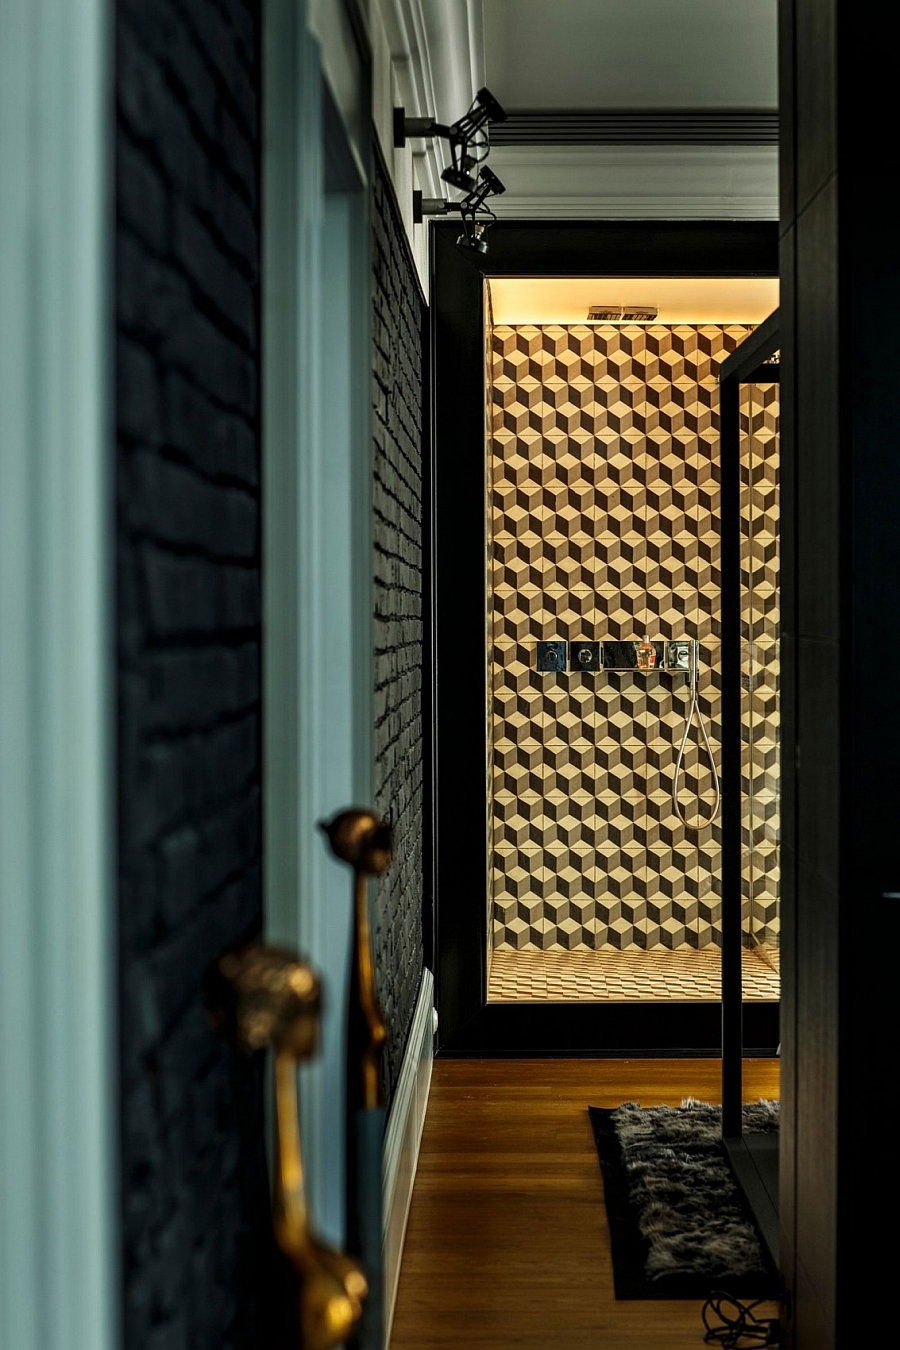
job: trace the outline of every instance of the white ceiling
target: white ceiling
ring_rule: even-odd
[[[482,8],[486,84],[508,110],[739,109],[773,110],[777,104],[777,0],[467,0],[469,12]],[[504,218],[579,218],[776,219],[778,214],[776,145],[495,145],[490,163],[508,190],[490,204]]]
[[[777,0],[483,0],[486,84],[508,109],[735,108],[774,108],[777,104]]]
[[[591,304],[647,305],[658,308],[657,322],[666,324],[689,323],[760,323],[778,306],[779,284],[777,278],[599,278],[533,278],[495,277],[490,279],[492,310],[495,322],[506,324],[585,324]]]

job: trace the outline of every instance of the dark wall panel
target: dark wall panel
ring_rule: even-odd
[[[128,1350],[217,1350],[258,1344],[261,1262],[268,1238],[260,1065],[236,1061],[209,1033],[200,999],[203,972],[227,944],[258,931],[261,923],[260,852],[259,154],[260,140],[259,13],[248,0],[121,0],[116,5],[115,232],[115,314],[118,740],[118,876],[121,1003],[124,1343]]]
[[[376,960],[380,996],[389,1031],[385,1057],[385,1083],[389,1100],[395,1087],[423,969],[423,929],[424,731],[422,711],[423,671],[423,345],[424,302],[385,168],[376,158],[373,196],[373,373],[375,606],[375,744],[376,808],[391,820],[395,834],[395,862],[377,888]]]
[[[781,0],[782,186],[783,391],[787,394],[781,451],[795,507],[785,515],[784,557],[793,557],[793,576],[785,570],[785,860],[785,1060],[782,1199],[788,1329],[794,1350],[829,1350],[858,1340],[860,1271],[866,1289],[886,1286],[890,1247],[877,1240],[885,1199],[862,1106],[894,1057],[894,965],[890,926],[900,888],[896,822],[900,815],[900,783],[883,769],[900,755],[900,727],[893,681],[882,674],[900,662],[900,632],[888,618],[900,569],[900,465],[895,447],[900,340],[895,319],[900,289],[893,205],[882,192],[884,139],[879,129],[894,122],[895,56],[869,15],[847,0]]]
[[[782,422],[782,458],[789,505],[783,516],[782,552],[788,561],[783,580],[785,618],[782,637],[785,692],[784,797],[784,1058],[781,1209],[783,1267],[789,1290],[789,1332],[799,1350],[827,1350],[834,1337],[838,1199],[839,873],[841,862],[841,692],[843,528],[840,405],[835,107],[835,17],[833,4],[792,0],[782,6],[781,75],[782,125],[789,139],[782,142],[782,360],[785,413]]]

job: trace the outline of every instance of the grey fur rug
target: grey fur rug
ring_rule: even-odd
[[[630,1102],[612,1111],[589,1108],[602,1169],[611,1231],[617,1297],[702,1297],[719,1287],[736,1296],[765,1297],[776,1291],[777,1277],[767,1257],[721,1145],[719,1107],[688,1099],[679,1108],[661,1107],[645,1108]],[[761,1101],[744,1107],[744,1130],[749,1132],[778,1130],[778,1102]]]

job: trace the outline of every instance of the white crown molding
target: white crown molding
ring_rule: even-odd
[[[629,198],[560,197],[549,203],[546,199],[521,196],[513,199],[510,209],[502,213],[504,219],[534,220],[624,219],[628,220],[651,219],[711,219],[715,220],[742,219],[778,220],[778,198],[747,198],[739,202],[727,197],[677,198],[643,198],[639,204]]]
[[[713,218],[778,219],[778,158],[775,146],[586,146],[493,147],[490,165],[506,185],[506,194],[491,201],[499,219],[671,218],[694,219]]]
[[[431,116],[448,124],[458,119],[469,106],[478,87],[483,83],[484,58],[482,24],[482,0],[378,0],[394,71],[399,101],[410,116]],[[416,177],[426,196],[443,196],[448,191],[439,176],[450,161],[445,143],[436,139],[413,143]]]

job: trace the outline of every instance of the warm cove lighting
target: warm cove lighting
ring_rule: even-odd
[[[777,278],[493,278],[489,279],[494,322],[504,324],[586,324],[591,305],[649,306],[658,308],[657,324],[759,323],[778,307],[779,285]]]

